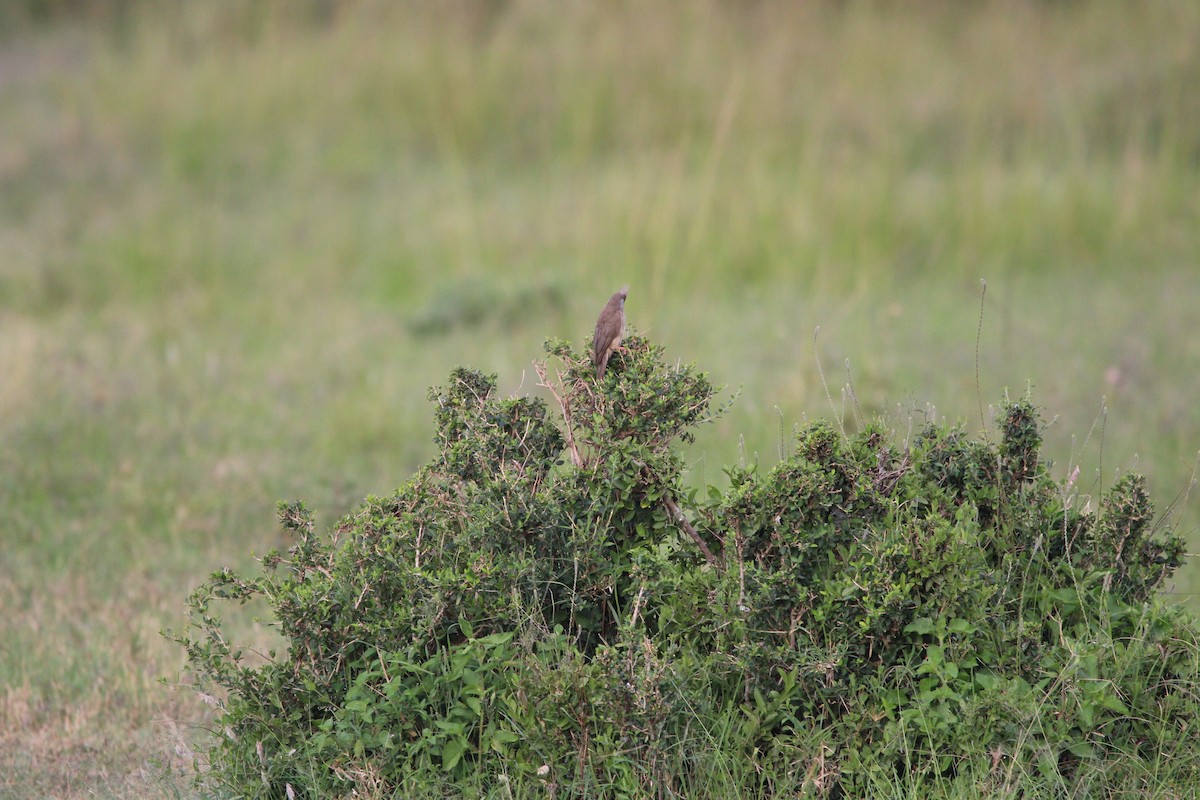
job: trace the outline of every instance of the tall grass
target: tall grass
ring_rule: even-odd
[[[182,595],[212,569],[278,544],[271,511],[277,498],[303,496],[329,520],[365,494],[397,486],[430,451],[425,389],[462,362],[500,373],[503,390],[533,391],[529,364],[547,335],[585,336],[604,297],[630,282],[629,318],[682,359],[695,360],[743,396],[693,451],[695,483],[714,482],[739,452],[773,461],[783,428],[808,416],[855,412],[840,390],[849,368],[861,413],[888,412],[899,428],[929,412],[976,420],[978,399],[1032,384],[1051,418],[1047,450],[1090,492],[1132,465],[1149,473],[1161,507],[1188,486],[1200,440],[1196,257],[1200,246],[1200,9],[1189,3],[718,3],[185,3],[27,4],[6,18],[0,52],[0,522],[5,552],[0,567],[0,794],[138,794],[187,759],[186,741],[161,737],[163,719],[202,720],[203,708],[153,683],[180,663],[156,632],[179,617]],[[988,279],[978,391],[974,367],[979,278]],[[1178,517],[1193,537],[1200,515],[1192,502]],[[831,410],[815,364],[818,352],[835,406]],[[1181,601],[1199,584],[1192,569],[1180,584]]]

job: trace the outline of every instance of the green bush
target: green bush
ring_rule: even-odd
[[[421,796],[672,797],[863,796],[909,785],[922,797],[960,785],[1063,796],[1138,794],[1150,786],[1200,783],[1197,625],[1154,594],[1181,561],[1182,540],[1156,527],[1143,479],[1131,474],[1110,487],[1094,513],[1047,476],[1036,410],[1027,399],[1005,404],[998,444],[932,424],[902,448],[879,423],[849,437],[820,422],[798,433],[793,455],[769,471],[731,467],[729,490],[689,491],[676,445],[714,415],[714,385],[692,366],[668,364],[659,347],[633,334],[599,382],[586,355],[551,341],[539,373],[560,414],[536,398],[495,399],[495,379],[461,368],[431,394],[439,454],[390,498],[371,498],[322,536],[302,503],[281,505],[281,519],[297,540],[286,554],[270,553],[256,578],[220,570],[190,598],[191,630],[177,635],[202,691],[219,690],[219,715],[200,780],[229,796]],[[227,640],[212,606],[216,600],[264,600],[289,647],[252,668]]]

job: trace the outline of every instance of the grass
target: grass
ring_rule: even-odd
[[[546,336],[584,337],[608,293],[630,282],[629,319],[655,339],[743,393],[729,416],[707,430],[692,452],[696,483],[721,481],[721,467],[742,456],[773,462],[788,428],[807,417],[855,414],[842,392],[848,369],[862,414],[885,413],[901,429],[931,412],[979,426],[980,404],[1031,385],[1050,419],[1046,450],[1091,493],[1129,467],[1147,472],[1161,510],[1188,489],[1200,444],[1196,255],[1200,248],[1200,8],[1156,0],[1133,7],[1096,2],[897,6],[888,3],[575,5],[193,3],[170,11],[132,2],[38,20],[10,11],[0,55],[0,441],[0,607],[0,797],[191,795],[178,774],[205,708],[185,690],[170,690],[183,658],[157,631],[179,622],[183,596],[218,565],[240,566],[281,541],[273,522],[276,499],[304,497],[328,523],[366,494],[388,492],[432,452],[426,389],[460,362],[500,373],[502,391],[533,391],[532,361]],[[1196,607],[1200,573],[1189,566],[1177,582],[1180,601]],[[1199,548],[1194,500],[1173,517]],[[987,279],[976,386],[979,279]]]

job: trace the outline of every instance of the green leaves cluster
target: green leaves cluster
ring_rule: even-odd
[[[590,361],[563,342],[550,342],[538,373],[559,407],[561,424],[539,398],[496,399],[494,378],[460,368],[433,392],[439,454],[391,497],[371,498],[322,536],[301,504],[281,505],[281,520],[297,537],[287,554],[271,553],[256,578],[219,571],[191,597],[192,629],[179,640],[202,687],[220,689],[220,730],[209,751],[208,784],[242,796],[431,793],[466,784],[519,787],[531,796],[701,796],[717,774],[738,775],[743,796],[808,791],[858,794],[899,780],[984,780],[1002,788],[1021,775],[1061,786],[1080,785],[1172,752],[1198,759],[1196,698],[1197,634],[1195,623],[1153,594],[1181,561],[1182,541],[1155,527],[1143,479],[1127,476],[1107,492],[1096,512],[1077,509],[1069,490],[1047,476],[1036,410],[1026,399],[1005,405],[997,445],[931,424],[904,448],[878,423],[848,437],[820,422],[798,433],[792,456],[768,471],[732,467],[729,488],[702,499],[682,485],[683,464],[675,446],[712,415],[716,387],[690,365],[670,365],[658,347],[632,334],[599,382]],[[289,648],[252,667],[224,637],[213,600],[265,601]]]

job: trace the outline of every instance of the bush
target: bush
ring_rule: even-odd
[[[714,385],[693,367],[666,364],[660,348],[633,334],[599,382],[586,356],[553,341],[538,374],[560,408],[561,426],[539,398],[495,399],[495,378],[461,368],[433,392],[439,454],[390,498],[371,498],[322,536],[302,503],[280,505],[281,520],[297,539],[286,555],[270,553],[256,578],[220,570],[190,597],[191,630],[177,635],[202,690],[220,689],[220,715],[201,779],[212,789],[239,796],[438,796],[460,793],[558,797],[865,796],[899,786],[921,786],[920,796],[961,784],[1073,796],[1103,785],[1108,795],[1200,781],[1196,621],[1154,596],[1183,556],[1181,539],[1156,527],[1143,479],[1128,475],[1106,492],[1097,512],[1076,508],[1069,489],[1052,481],[1040,456],[1039,417],[1027,398],[1004,405],[999,443],[969,439],[962,430],[930,425],[904,449],[877,423],[848,438],[822,422],[799,432],[793,455],[769,471],[732,467],[727,492],[685,490],[676,444],[713,415]],[[264,600],[289,648],[252,668],[226,639],[212,603]]]

